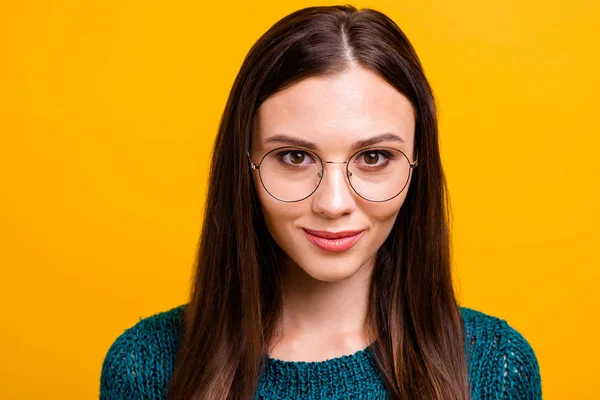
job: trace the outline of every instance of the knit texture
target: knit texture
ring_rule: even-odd
[[[100,400],[164,399],[168,383],[173,370],[180,339],[182,316],[185,304],[143,319],[119,335],[110,347],[103,362],[100,380]],[[461,313],[465,326],[466,340],[464,349],[468,362],[468,376],[473,400],[502,399],[542,399],[540,372],[536,356],[532,348],[522,335],[503,320],[466,307],[461,307]],[[278,360],[267,356],[265,367],[259,379],[254,399],[305,399],[309,400],[332,399],[387,399],[389,395],[372,357],[371,347],[352,354],[317,362],[299,362]]]

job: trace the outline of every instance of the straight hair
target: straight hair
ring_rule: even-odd
[[[387,16],[373,9],[357,9],[350,5],[308,7],[291,13],[274,24],[250,49],[233,84],[220,123],[213,149],[206,206],[189,301],[186,305],[181,324],[181,342],[167,394],[168,399],[248,399],[253,397],[264,365],[264,358],[282,310],[281,272],[285,254],[269,234],[254,186],[247,157],[256,109],[270,96],[306,78],[314,76],[333,77],[355,67],[361,67],[378,74],[410,101],[415,111],[415,150],[419,157],[405,200],[388,237],[377,253],[369,291],[368,329],[376,339],[373,345],[374,360],[392,399],[470,399],[464,344],[464,326],[453,288],[451,272],[450,208],[447,186],[440,155],[436,106],[433,94],[416,53],[403,31]]]

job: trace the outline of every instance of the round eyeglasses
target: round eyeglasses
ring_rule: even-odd
[[[404,190],[408,183],[411,170],[417,167],[418,161],[411,162],[404,152],[390,147],[373,147],[357,151],[346,161],[323,161],[317,153],[306,149],[286,146],[274,149],[265,154],[257,165],[252,162],[249,150],[247,153],[252,169],[258,170],[260,180],[264,188],[272,197],[283,202],[296,202],[306,199],[316,191],[322,180],[325,172],[324,165],[333,163],[346,164],[346,174],[348,182],[356,194],[366,200],[373,202],[382,202],[390,200],[397,196]]]

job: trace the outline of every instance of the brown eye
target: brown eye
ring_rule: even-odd
[[[380,149],[374,150],[367,150],[357,155],[355,162],[360,165],[366,169],[375,169],[387,166],[396,158],[393,154],[388,151]]]
[[[290,152],[290,161],[295,164],[301,164],[304,160],[305,157],[303,152]]]
[[[365,153],[364,158],[365,162],[370,165],[375,164],[379,161],[379,154],[376,152],[368,152],[370,153]]]
[[[275,155],[282,165],[297,167],[307,167],[310,165],[314,165],[316,161],[315,160],[310,153],[305,152],[307,151],[300,150],[294,149],[296,150],[288,150],[280,152]]]

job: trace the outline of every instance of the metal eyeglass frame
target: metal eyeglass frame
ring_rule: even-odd
[[[316,152],[298,147],[292,146],[282,146],[268,152],[263,156],[258,164],[253,163],[248,149],[247,154],[250,163],[251,169],[258,170],[261,183],[266,192],[274,198],[282,202],[293,203],[304,200],[312,195],[319,187],[323,179],[325,172],[325,164],[327,163],[346,164],[346,178],[352,189],[359,197],[371,202],[385,202],[393,199],[403,192],[410,179],[410,175],[413,169],[418,166],[418,150],[415,148],[415,161],[411,162],[407,155],[400,150],[392,147],[371,147],[359,150],[351,155],[347,161],[323,161],[319,155]],[[319,174],[320,179],[317,185],[313,191],[305,197],[298,200],[283,200],[271,194],[264,184],[260,171],[260,166],[265,158],[271,153],[282,149],[289,149],[298,150],[316,155],[320,162],[322,167],[320,175]],[[359,194],[350,181],[350,177],[352,173],[349,169],[349,163],[357,154],[365,152],[369,150],[376,150],[387,149],[392,149],[401,153],[406,158],[409,163],[409,175],[402,189],[397,194],[390,198],[385,200],[371,200],[366,198]]]

